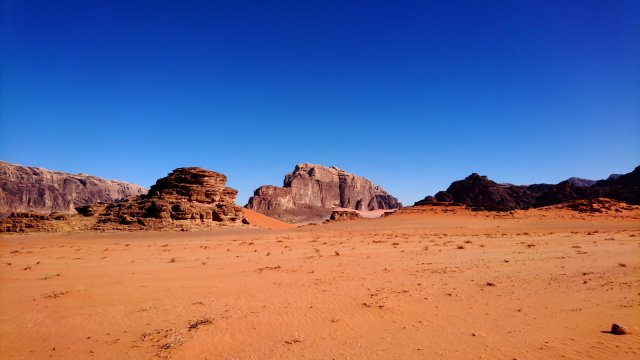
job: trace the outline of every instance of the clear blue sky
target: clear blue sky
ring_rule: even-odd
[[[283,175],[300,162],[334,165],[372,180],[409,204],[448,186],[450,182],[476,171],[498,181],[511,183],[558,182],[571,176],[596,179],[631,170],[640,163],[640,1],[368,1],[364,2],[330,1],[55,1],[1,0],[0,76],[0,159],[13,163],[130,181],[147,187],[178,166],[200,166],[227,174],[230,185],[240,191],[238,202],[244,204],[254,189],[263,184],[281,185]]]

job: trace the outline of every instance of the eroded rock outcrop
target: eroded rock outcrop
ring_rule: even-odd
[[[152,186],[147,194],[132,198],[106,206],[103,211],[99,212],[96,228],[117,228],[121,225],[130,228],[160,229],[180,227],[186,224],[192,224],[196,226],[236,223],[241,223],[244,219],[242,208],[234,204],[237,190],[225,186],[227,178],[222,174],[197,167],[177,168],[166,177],[160,179]],[[80,213],[93,210],[78,209]]]
[[[333,210],[330,215],[329,220],[328,218],[327,222],[342,221],[353,220],[362,219],[362,217],[357,211]]]
[[[146,189],[134,184],[112,180],[107,180],[93,176],[81,174],[71,174],[62,172],[46,170],[41,168],[21,166],[0,161],[0,215],[7,215],[13,212],[28,212],[49,213],[53,212],[74,213],[76,207],[89,205],[99,202],[109,203],[121,199],[146,193]]]
[[[297,165],[292,173],[285,175],[283,187],[271,186],[262,186],[256,190],[245,207],[289,223],[317,221],[328,218],[332,209],[337,207],[358,210],[397,209],[403,205],[395,198],[378,186],[374,186],[372,182],[362,177],[353,175],[336,167],[326,167],[319,165],[306,163]]]

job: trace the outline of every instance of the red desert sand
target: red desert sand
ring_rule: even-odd
[[[88,232],[65,234],[3,236],[0,243],[0,356],[5,359],[357,359],[640,359],[640,210],[606,214],[584,214],[559,208],[499,213],[476,212],[454,207],[425,207],[378,218],[293,227],[251,212],[247,215],[255,226],[234,226],[199,232]],[[615,336],[609,332],[614,323],[623,324],[631,334]]]

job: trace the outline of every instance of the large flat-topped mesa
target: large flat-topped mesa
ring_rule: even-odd
[[[307,163],[297,164],[293,172],[285,175],[283,187],[267,185],[259,187],[250,199],[246,207],[281,220],[294,223],[321,220],[329,216],[333,208],[345,208],[365,211],[383,209],[383,210],[400,208],[402,204],[394,197],[365,178],[353,175],[335,166],[329,167]]]

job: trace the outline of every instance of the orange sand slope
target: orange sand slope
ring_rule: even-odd
[[[249,209],[243,208],[242,210],[246,220],[252,225],[263,228],[274,229],[290,229],[295,227],[295,225],[289,224],[272,218],[256,212]]]
[[[280,230],[240,227],[190,233],[179,232],[93,233],[16,236],[0,238],[0,354],[6,359],[144,359],[151,358],[194,359],[551,359],[638,359],[640,352],[640,211],[591,215],[560,209],[538,210],[508,214],[477,213],[455,208],[427,208],[403,211],[381,218],[339,222]],[[606,332],[614,321],[629,326],[632,335],[616,336]]]

